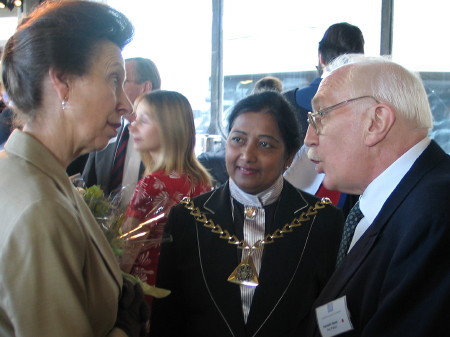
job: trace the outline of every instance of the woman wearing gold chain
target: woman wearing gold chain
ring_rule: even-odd
[[[248,336],[300,336],[312,304],[334,269],[343,223],[343,215],[325,200],[321,201],[317,198],[294,188],[281,176],[301,144],[297,123],[289,105],[279,93],[263,92],[248,97],[237,103],[230,115],[226,148],[226,165],[230,180],[217,190],[183,202],[172,209],[165,231],[173,240],[162,245],[157,282],[157,286],[172,290],[170,297],[154,301],[151,336],[193,336],[197,337]]]

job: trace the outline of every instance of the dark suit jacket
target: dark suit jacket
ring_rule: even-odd
[[[200,162],[209,172],[213,178],[215,186],[219,186],[225,183],[228,179],[228,173],[226,169],[225,156],[225,149],[222,149],[216,152],[205,152],[199,155],[197,158]]]
[[[109,186],[114,157],[116,151],[117,145],[117,141],[108,144],[107,147],[100,151],[92,152],[90,153],[84,168],[82,176],[85,183],[87,187],[94,185],[100,185],[100,186],[106,194],[110,194]]]
[[[84,170],[84,168],[89,157],[88,153],[81,155],[72,161],[68,166],[66,170],[67,174],[71,176],[78,174],[82,174]]]
[[[328,205],[309,221],[278,239],[273,243],[265,246],[259,278],[260,283],[255,292],[247,323],[244,322],[239,285],[228,282],[227,279],[240,261],[237,247],[228,242],[198,223],[182,204],[172,208],[165,230],[165,235],[171,235],[174,241],[162,245],[157,278],[157,286],[171,290],[172,294],[163,299],[153,301],[151,336],[193,336],[197,337],[248,336],[296,336],[305,325],[305,320],[315,299],[333,271],[342,230],[343,218],[342,213],[333,206]],[[194,202],[208,218],[242,239],[242,235],[236,234],[243,229],[235,229],[232,217],[229,187],[227,183],[218,189],[195,198]],[[265,231],[270,233],[299,216],[318,200],[315,196],[301,192],[285,181],[278,205],[274,215],[274,224]],[[307,244],[303,253],[306,239]]]
[[[356,336],[373,337],[429,337],[449,336],[450,306],[450,159],[433,140],[430,145],[417,160],[387,200],[376,219],[352,249],[332,277],[314,305],[315,308],[345,295],[354,330],[340,335],[344,337]],[[317,328],[315,313],[313,313],[310,322],[316,329],[314,336],[321,336]]]
[[[4,143],[8,138],[12,132],[13,128],[13,116],[14,118],[13,111],[9,108],[5,108],[4,110],[0,112],[0,145]]]
[[[118,132],[117,140],[110,143],[102,150],[90,153],[85,165],[82,175],[84,181],[87,187],[94,185],[99,185],[105,193],[106,195],[112,192],[109,188],[111,177],[111,173],[115,154],[117,149],[118,141],[123,130],[123,124]],[[144,167],[141,162],[139,177],[141,177],[144,171]]]

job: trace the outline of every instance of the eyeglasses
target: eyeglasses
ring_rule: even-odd
[[[321,128],[321,120],[324,116],[327,113],[343,106],[354,101],[365,98],[370,98],[374,99],[377,103],[381,103],[374,97],[369,95],[364,95],[366,96],[362,96],[346,100],[331,106],[322,109],[316,112],[308,112],[308,123],[313,126],[317,134],[320,134]]]

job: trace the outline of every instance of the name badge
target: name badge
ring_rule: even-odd
[[[331,337],[354,329],[350,320],[350,313],[349,313],[346,301],[346,296],[342,297],[317,308],[316,309],[316,315],[318,324],[322,337]]]

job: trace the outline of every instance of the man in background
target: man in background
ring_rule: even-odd
[[[295,89],[284,93],[285,97],[291,102],[296,110],[298,119],[301,126],[303,135],[306,135],[307,123],[307,113],[312,110],[311,101],[315,94],[322,80],[329,72],[328,66],[332,60],[341,55],[352,53],[359,53],[364,54],[364,39],[361,30],[357,27],[345,22],[332,24],[326,31],[322,39],[319,43],[318,52],[318,64],[317,68],[319,77],[313,80],[308,87],[300,89]],[[309,193],[322,197],[329,197],[335,205],[342,209],[346,215],[356,201],[357,197],[344,194],[337,191],[329,191],[321,184],[324,178],[324,174],[317,174],[313,166],[306,156],[307,148],[303,145],[296,155],[290,167],[286,172],[284,176],[292,185]]]
[[[321,83],[313,101],[313,112],[308,115],[309,124],[305,140],[310,160],[315,164],[318,172],[326,174],[323,183],[327,189],[361,195],[347,218],[337,260],[337,268],[314,304],[310,322],[313,331],[305,336],[379,337],[399,337],[448,336],[450,289],[450,157],[427,134],[432,125],[432,116],[424,87],[419,77],[397,64],[382,58],[368,58],[361,55],[339,57],[335,62],[343,65],[334,69]]]
[[[134,149],[132,137],[129,137],[128,125],[135,120],[135,113],[125,116],[116,139],[108,144],[105,149],[90,154],[82,175],[84,181],[87,187],[94,185],[99,185],[107,195],[113,193],[123,190],[121,205],[127,205],[131,197],[137,182],[143,173],[143,169],[139,153]],[[137,97],[145,93],[160,89],[161,85],[161,80],[159,72],[155,64],[151,60],[144,58],[130,58],[125,60],[126,77],[124,85],[124,90],[129,99],[133,104]]]

